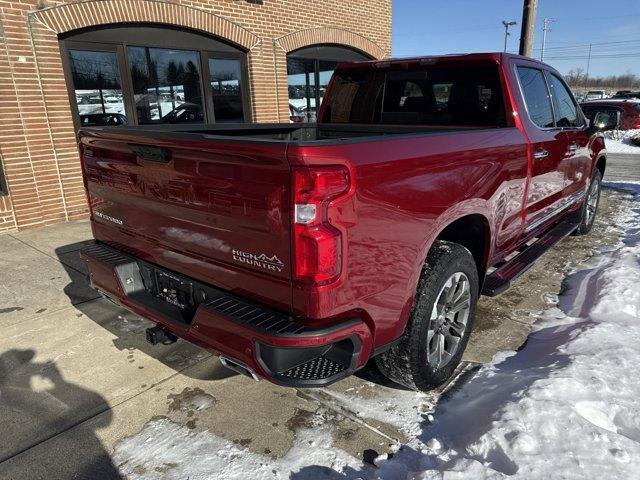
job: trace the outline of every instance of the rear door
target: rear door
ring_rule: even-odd
[[[564,206],[564,191],[566,184],[567,155],[568,145],[567,136],[555,123],[552,101],[544,70],[528,64],[518,64],[516,68],[516,74],[527,112],[522,112],[521,118],[530,141],[531,176],[525,203],[525,234],[537,228],[555,216]]]
[[[104,241],[153,263],[213,285],[284,308],[291,306],[289,212],[290,171],[286,156],[286,142],[253,141],[244,139],[222,139],[201,134],[166,133],[133,129],[106,129],[81,132],[81,151],[86,184],[92,211],[92,225],[96,239]]]

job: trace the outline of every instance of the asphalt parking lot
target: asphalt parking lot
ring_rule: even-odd
[[[312,416],[322,411],[334,446],[364,460],[372,453],[386,453],[394,442],[411,434],[366,412],[368,406],[392,412],[401,403],[410,402],[423,412],[432,411],[444,389],[426,395],[408,392],[386,382],[372,366],[328,388],[317,390],[284,389],[263,381],[257,382],[224,369],[215,357],[183,340],[169,346],[152,346],[146,343],[143,330],[151,324],[99,297],[86,283],[84,266],[77,254],[90,235],[89,222],[81,221],[1,236],[0,279],[0,414],[0,478],[14,479],[63,478],[122,478],[112,452],[122,440],[141,431],[151,419],[164,418],[195,431],[207,431],[270,459],[284,456],[291,448],[300,427],[308,425]],[[620,235],[612,219],[624,196],[611,190],[604,190],[598,222],[591,236],[568,238],[551,251],[510,291],[496,299],[481,298],[478,318],[459,381],[473,374],[473,366],[491,359],[496,352],[518,348],[525,340],[533,323],[561,289],[564,276],[599,249],[616,242]],[[345,392],[358,396],[358,403],[343,401]]]

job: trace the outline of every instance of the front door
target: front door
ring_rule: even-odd
[[[592,163],[589,148],[589,138],[586,131],[587,126],[586,121],[581,114],[573,97],[563,80],[556,74],[552,72],[547,72],[547,78],[553,101],[556,126],[563,128],[567,149],[564,162],[565,184],[563,196],[568,205],[575,204],[586,192]]]

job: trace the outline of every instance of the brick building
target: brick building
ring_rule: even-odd
[[[75,140],[75,130],[81,125],[120,124],[313,121],[327,82],[338,61],[385,57],[390,54],[391,0],[98,0],[76,1],[31,0],[0,1],[0,232],[83,218],[87,213]]]

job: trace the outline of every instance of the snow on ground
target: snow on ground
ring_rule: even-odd
[[[617,153],[631,154],[635,153],[640,154],[640,146],[633,144],[631,140],[632,137],[640,135],[640,130],[636,129],[637,130],[618,130],[606,131],[604,132],[605,140],[605,146],[608,152]]]
[[[116,446],[114,461],[130,478],[251,479],[283,478],[298,479],[369,479],[392,480],[534,478],[638,478],[640,466],[640,313],[640,207],[611,220],[626,233],[620,245],[605,250],[567,278],[557,304],[541,315],[543,319],[519,352],[502,352],[438,401],[434,411],[425,413],[424,406],[429,404],[429,394],[389,390],[369,401],[351,391],[339,394],[327,389],[323,392],[349,404],[360,416],[398,425],[412,439],[391,456],[380,455],[372,467],[332,446],[329,412],[316,412],[316,427],[298,431],[294,446],[285,457],[276,460],[250,452],[208,432],[197,433],[164,419],[152,421],[138,434],[123,441]],[[640,202],[640,184],[614,184],[618,188],[630,190]]]

